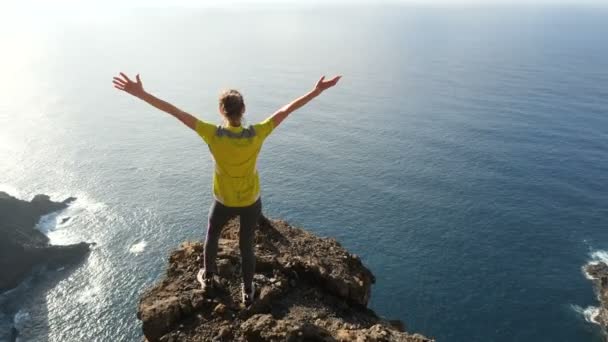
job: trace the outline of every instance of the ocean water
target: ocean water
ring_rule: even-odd
[[[597,327],[590,322],[596,301],[590,282],[580,269],[587,262],[607,257],[608,235],[608,10],[604,8],[566,7],[327,7],[301,10],[268,9],[249,12],[175,8],[120,11],[31,11],[12,16],[1,23],[0,98],[0,188],[25,199],[42,192],[57,200],[73,195],[79,198],[71,208],[43,220],[39,226],[58,244],[92,240],[98,244],[83,264],[34,275],[18,289],[0,296],[0,329],[7,330],[13,320],[21,332],[20,341],[139,341],[142,333],[135,315],[139,294],[163,275],[168,253],[182,241],[202,239],[210,198],[212,161],[202,140],[174,119],[112,88],[110,79],[118,72],[141,73],[145,89],[206,120],[218,122],[217,95],[224,86],[240,89],[245,95],[248,122],[256,122],[312,87],[319,75],[344,74],[341,84],[290,117],[267,141],[259,160],[265,213],[304,227],[320,235],[335,237],[353,252],[359,254],[377,276],[371,307],[385,317],[403,319],[408,330],[447,341],[602,341]]]

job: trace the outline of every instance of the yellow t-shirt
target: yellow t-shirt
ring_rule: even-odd
[[[256,166],[257,158],[265,139],[274,129],[274,122],[270,118],[260,123],[246,127],[218,126],[198,120],[196,124],[196,131],[208,145],[215,162],[215,168],[213,180],[213,190],[215,198],[221,203],[230,207],[243,207],[251,205],[257,201],[260,196],[260,185],[258,172]]]

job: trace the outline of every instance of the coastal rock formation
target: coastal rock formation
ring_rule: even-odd
[[[0,291],[8,290],[18,285],[35,266],[43,264],[58,266],[77,261],[87,254],[90,248],[89,243],[84,243],[62,246],[50,246],[48,237],[34,228],[42,216],[66,208],[75,198],[69,198],[61,202],[53,202],[47,195],[36,195],[30,202],[17,199],[4,192],[0,192]]]
[[[595,285],[599,301],[600,301],[600,307],[599,314],[594,319],[602,328],[605,334],[606,341],[608,341],[608,264],[601,262],[596,263],[592,263],[585,266],[585,272],[592,278]]]
[[[350,254],[334,239],[320,238],[304,230],[293,227],[283,221],[263,219],[256,232],[256,249],[257,261],[255,282],[258,290],[255,303],[246,309],[240,302],[240,261],[238,245],[238,221],[232,220],[223,230],[218,259],[219,286],[210,291],[202,291],[195,277],[202,260],[203,245],[199,243],[185,243],[170,255],[168,268],[164,279],[144,293],[139,303],[138,317],[142,322],[143,333],[148,341],[397,341],[418,342],[433,341],[421,335],[405,333],[402,322],[383,319],[366,307],[375,278],[356,255]]]

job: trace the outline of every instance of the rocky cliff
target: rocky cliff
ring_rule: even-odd
[[[600,309],[598,315],[594,319],[602,328],[605,334],[605,340],[608,341],[608,264],[601,262],[593,263],[585,266],[585,272],[593,279],[600,304]]]
[[[221,287],[203,293],[195,278],[201,262],[203,247],[201,243],[186,243],[171,254],[165,278],[142,295],[138,310],[138,317],[142,322],[143,333],[148,341],[401,341],[414,342],[433,341],[423,336],[404,332],[404,325],[399,321],[383,319],[367,307],[375,278],[356,255],[350,254],[336,240],[320,238],[304,230],[290,226],[287,222],[263,219],[256,233],[257,274],[255,280],[258,290],[257,299],[251,307],[245,308],[240,302],[240,259],[238,249],[238,221],[232,221],[224,229],[218,259],[218,272],[221,278]]]
[[[89,244],[85,243],[63,246],[54,246],[49,244],[49,239],[41,232],[34,228],[42,216],[65,208],[76,198],[69,198],[61,202],[53,202],[47,195],[36,195],[30,202],[17,199],[4,192],[0,192],[0,292],[14,287],[20,283],[35,266],[43,264],[49,264],[53,266],[58,266],[79,260],[89,252]]]

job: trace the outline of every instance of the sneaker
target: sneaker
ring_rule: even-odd
[[[205,269],[200,269],[198,273],[197,274],[197,279],[200,284],[201,284],[201,288],[204,290],[210,290],[214,288],[213,274],[207,275],[204,270]]]
[[[255,286],[253,282],[252,281],[251,288],[248,292],[243,283],[242,288],[242,300],[245,306],[248,306],[252,304],[254,299],[255,293]]]

